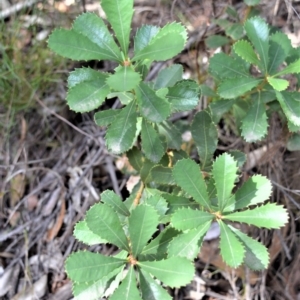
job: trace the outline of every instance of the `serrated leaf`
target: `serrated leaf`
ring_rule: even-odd
[[[113,29],[118,40],[126,57],[128,50],[129,40],[131,28],[131,23],[133,12],[133,0],[102,0],[101,5]]]
[[[239,134],[240,134],[240,130],[242,123],[243,118],[245,118],[250,107],[250,103],[252,103],[248,100],[237,98],[232,108],[233,113],[235,120],[236,129]]]
[[[243,212],[237,212],[226,215],[223,216],[223,219],[245,223],[259,227],[269,228],[279,228],[283,226],[288,220],[288,215],[286,210],[281,206],[277,205],[273,203],[269,203],[255,208],[251,210],[241,211]]]
[[[268,74],[273,74],[278,68],[280,65],[285,59],[287,55],[285,51],[282,47],[280,41],[276,42],[273,40],[272,39],[272,35],[270,40],[269,55]]]
[[[114,40],[113,37],[107,28],[102,19],[93,13],[84,13],[79,16],[74,22],[73,26],[73,30],[83,35],[88,38],[88,39],[99,47],[101,54],[105,56],[105,59],[113,60],[118,62],[122,61],[122,57],[121,52]]]
[[[120,272],[121,272],[123,267],[114,270],[107,275],[98,280],[94,281],[86,282],[73,282],[73,289],[72,289],[74,296],[74,300],[87,300],[85,299],[93,300],[97,300],[104,295],[105,291],[108,287],[113,278],[114,277]]]
[[[195,116],[192,123],[191,128],[191,132],[196,145],[200,160],[202,169],[205,171],[209,171],[212,161],[213,155],[216,149],[218,140],[218,132],[216,126],[213,122],[211,117],[207,111],[199,111]]]
[[[107,80],[106,79],[108,74],[100,72],[96,70],[89,68],[82,67],[82,68],[75,69],[75,70],[69,73],[68,80],[68,88],[71,88],[75,86],[80,83],[90,81],[94,81],[99,79],[99,81]]]
[[[134,51],[135,53],[140,51],[146,47],[150,42],[154,36],[158,33],[159,29],[160,28],[152,25],[144,25],[137,29],[137,30],[136,34],[134,38]]]
[[[224,153],[216,158],[215,162],[213,164],[212,170],[212,174],[214,179],[217,193],[219,211],[223,211],[226,206],[231,196],[231,192],[234,186],[235,181],[237,177],[237,172],[238,168],[237,167],[236,162],[232,156],[227,153]]]
[[[112,191],[111,190],[107,190],[100,194],[101,200],[104,204],[105,203],[115,210],[114,211],[121,215],[128,216],[130,215],[130,213],[126,206],[124,204],[120,197]]]
[[[183,80],[178,82],[175,86],[169,88],[168,92],[166,96],[169,100],[171,107],[171,111],[174,112],[183,111],[187,111],[191,110],[196,107],[199,101],[199,88],[195,81],[187,80]]]
[[[168,257],[185,257],[190,260],[193,260],[198,254],[200,250],[204,235],[205,235],[210,227],[211,221],[207,221],[197,228],[191,230],[186,233],[180,234],[173,238],[169,245],[168,250]]]
[[[137,102],[140,110],[141,115],[147,119],[152,122],[156,122],[156,123],[164,121],[170,114],[170,106],[168,102],[163,98],[158,97],[153,89],[152,89],[147,85],[145,83],[141,82],[139,86],[136,89]]]
[[[120,220],[117,214],[111,207],[106,204],[98,203],[90,208],[86,215],[86,221],[87,225],[91,231],[98,235],[102,238],[107,240],[110,243],[115,245],[124,250],[129,251],[128,241],[126,236],[121,225]]]
[[[218,94],[222,97],[226,99],[231,99],[236,98],[244,94],[244,93],[249,91],[255,87],[256,87],[263,81],[261,80],[263,79],[242,77],[243,78],[238,78],[228,79],[224,81],[219,85],[218,90]]]
[[[139,290],[137,289],[137,285],[135,273],[133,266],[132,265],[129,269],[127,274],[125,278],[120,285],[109,299],[112,300],[118,300],[122,299],[127,300],[143,300],[140,296]]]
[[[285,58],[284,59],[293,51],[293,46],[292,48],[291,42],[287,35],[282,32],[278,31],[277,32],[270,36],[270,48],[272,48],[272,42],[274,42],[278,44],[283,49],[285,54]],[[282,62],[284,62],[279,59],[282,56],[277,56],[278,60]],[[272,59],[270,55],[270,60]],[[268,50],[271,52],[271,49]],[[273,52],[275,53],[274,50]]]
[[[208,108],[211,114],[212,121],[216,124],[218,123],[225,113],[226,113],[231,109],[235,102],[235,100],[220,100],[218,101],[217,101],[210,103]]]
[[[199,204],[197,202],[193,202],[191,201],[187,198],[181,196],[177,196],[172,194],[163,194],[163,197],[167,200],[169,208],[169,209],[167,213],[172,215],[175,211],[179,209],[184,207],[188,207],[196,209],[199,208]]]
[[[171,225],[176,229],[183,231],[196,228],[199,227],[205,223],[212,220],[214,217],[212,214],[204,211],[189,209],[191,208],[183,208],[177,210],[173,214],[171,218]]]
[[[234,233],[241,241],[244,245],[245,249],[245,255],[244,262],[250,269],[255,270],[262,270],[267,268],[269,261],[269,255],[268,251],[264,245],[263,245],[257,241],[251,238],[237,229],[229,225],[229,227]]]
[[[165,121],[159,124],[158,125],[159,133],[165,137],[167,141],[167,148],[170,149],[174,149],[179,150],[181,147],[182,140],[181,133],[177,129],[171,122]]]
[[[229,43],[230,40],[227,37],[219,35],[212,35],[205,39],[205,43],[208,48],[218,48],[223,46]]]
[[[298,126],[294,125],[293,123],[288,120],[287,119],[288,128],[290,132],[295,133],[299,132],[300,130],[300,125]]]
[[[128,105],[134,98],[134,97],[133,93],[129,92],[112,92],[107,95],[107,99],[118,98],[120,101],[122,105]]]
[[[175,183],[172,174],[172,169],[168,167],[164,167],[160,165],[156,166],[151,169],[151,176],[152,180],[158,184],[163,185],[175,185]]]
[[[164,148],[161,141],[158,133],[153,127],[153,126],[144,119],[143,118],[142,125],[141,135],[142,143],[142,149],[145,154],[146,157],[153,162],[158,163],[164,154]]]
[[[74,30],[56,29],[51,34],[48,40],[48,44],[49,48],[58,54],[64,57],[75,60],[91,60],[95,59],[96,60],[111,59],[111,56],[107,57],[106,54],[101,51],[102,49],[91,41],[88,38]]]
[[[249,6],[254,6],[259,4],[260,2],[260,0],[244,0],[244,3],[248,5]]]
[[[135,170],[140,171],[143,165],[143,157],[144,159],[142,152],[136,147],[134,147],[127,152],[127,157],[129,161],[129,162]]]
[[[210,205],[208,196],[205,183],[200,168],[193,160],[189,159],[182,159],[176,163],[173,169],[173,176],[175,181],[184,191],[190,195],[199,203],[206,208],[210,209]]]
[[[247,142],[252,142],[260,140],[267,134],[267,129],[268,125],[265,105],[262,100],[261,97],[260,93],[258,93],[258,97],[248,111],[246,116],[242,119],[242,126],[241,124],[242,135]]]
[[[236,54],[240,56],[242,58],[249,63],[259,66],[260,66],[260,62],[252,46],[248,41],[243,40],[236,42],[233,46],[233,48]]]
[[[119,109],[107,109],[107,110],[96,112],[94,115],[94,119],[95,123],[99,126],[107,126],[111,124],[117,117],[121,110]]]
[[[118,154],[125,152],[130,148],[131,148],[136,137],[137,122],[137,118],[136,107],[133,100],[129,105],[122,109],[115,121],[110,125],[107,131],[106,136],[106,140],[107,148],[114,153]]]
[[[194,275],[194,266],[188,259],[181,257],[172,257],[167,259],[158,261],[148,261],[138,262],[138,266],[143,270],[153,275],[165,284],[171,287],[178,287],[183,286],[189,283],[192,279]]]
[[[97,77],[94,73],[94,77],[93,80],[80,82],[70,89],[67,95],[67,102],[71,110],[78,112],[87,112],[95,109],[99,107],[104,101],[106,97],[109,92],[109,88],[105,82],[107,75],[102,73],[98,72]]]
[[[144,270],[139,269],[138,272],[139,270],[140,287],[142,296],[143,299],[152,300],[172,300],[171,296],[168,294],[166,290],[153,279],[149,273],[144,271]]]
[[[175,32],[179,34],[186,42],[187,38],[187,32],[186,27],[181,24],[183,23],[173,22],[172,23],[168,23],[162,28],[159,31],[155,37],[156,38],[154,39],[163,37],[167,35],[171,32]]]
[[[156,89],[156,90],[161,88],[174,86],[178,81],[182,80],[183,73],[183,69],[182,65],[176,64],[174,64],[169,67],[161,70],[158,74],[154,84],[154,89]]]
[[[276,96],[288,120],[292,123],[297,126],[300,126],[300,100],[299,93],[293,92],[284,91],[280,93],[276,91]]]
[[[147,245],[144,248],[138,258],[141,261],[149,260],[147,261],[159,260],[163,259],[167,257],[167,248],[172,239],[179,234],[179,231],[178,231],[171,227],[169,227],[165,229],[155,238]]]
[[[268,82],[275,90],[280,91],[286,90],[289,85],[289,82],[287,80],[283,79],[276,78],[270,77],[268,75],[267,80]]]
[[[233,58],[229,56],[224,53],[216,53],[209,61],[209,72],[214,76],[221,79],[224,79],[236,77],[248,77],[249,73],[244,70],[240,63]]]
[[[274,75],[275,77],[289,74],[296,74],[300,73],[300,59],[299,59],[294,62],[289,64],[286,68],[279,72]]]
[[[76,252],[71,254],[66,261],[65,266],[68,277],[72,280],[77,282],[81,282],[96,281],[106,276],[115,269],[120,267],[127,262],[126,260],[103,255],[98,253],[93,253],[86,251]]]
[[[235,194],[235,202],[234,209],[239,209],[247,207],[251,205],[255,205],[263,202],[269,198],[271,194],[272,190],[272,186],[270,181],[266,177],[259,175],[255,175],[250,178],[239,188]]]
[[[142,250],[145,246],[156,230],[158,223],[158,214],[155,209],[149,206],[141,204],[134,209],[128,219],[129,224],[128,228],[131,244],[133,257],[137,257],[139,253],[140,254]]]
[[[73,233],[76,239],[88,245],[94,245],[104,243],[105,243],[106,245],[107,241],[94,233],[89,229],[85,220],[81,220],[83,221],[80,221],[75,225]]]
[[[238,168],[242,168],[245,163],[247,159],[246,154],[238,150],[229,150],[229,153],[234,159],[237,163]]]
[[[116,91],[122,92],[129,91],[137,87],[138,85],[141,80],[141,78],[140,74],[135,72],[132,67],[128,66],[120,66],[115,69],[115,73],[110,75],[107,80],[106,82],[110,87],[112,89]]]
[[[151,175],[150,173],[152,168],[158,165],[156,164],[145,158],[144,157],[143,165],[139,173],[141,177],[141,180],[146,184],[150,182],[151,182]]]
[[[247,20],[245,23],[244,27],[247,35],[251,42],[255,48],[259,56],[262,63],[263,70],[266,71],[268,70],[269,56],[268,57],[269,51],[269,30],[268,26],[264,20],[259,17],[254,17],[252,18]]]
[[[183,49],[185,44],[185,40],[180,33],[172,31],[163,36],[159,36],[159,32],[152,38],[150,43],[142,49],[138,51],[136,51],[132,61],[136,61],[141,60],[148,59],[152,61],[162,61],[167,60],[171,58],[180,53]]]
[[[220,227],[220,245],[221,255],[225,263],[230,266],[234,268],[237,268],[243,261],[245,250],[243,246],[239,240],[236,236],[231,230],[223,221],[219,220],[218,223]]]

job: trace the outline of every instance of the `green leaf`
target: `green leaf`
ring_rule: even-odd
[[[280,93],[276,91],[276,96],[288,120],[292,123],[297,126],[300,126],[300,100],[299,93],[295,92],[290,92],[284,91]]]
[[[142,143],[142,147],[143,151],[148,159],[155,163],[159,162],[164,154],[164,148],[160,139],[158,132],[154,129],[152,125],[144,119],[143,118],[142,125],[141,135]]]
[[[287,144],[287,149],[290,151],[300,151],[300,133],[294,133],[293,135],[289,137]]]
[[[232,213],[227,215],[223,216],[223,219],[245,223],[259,227],[272,228],[279,228],[283,226],[288,220],[288,215],[286,210],[281,206],[277,205],[273,203],[270,203],[254,208],[255,209]]]
[[[268,75],[267,80],[268,82],[275,90],[280,91],[286,90],[289,85],[289,83],[288,81],[284,79],[281,79],[270,77]]]
[[[262,94],[258,93],[258,97],[248,111],[246,116],[242,119],[242,124],[241,128],[242,132],[242,135],[247,142],[252,142],[260,140],[267,134],[267,129],[268,125],[265,105],[262,100],[260,95]]]
[[[107,99],[109,99],[118,98],[120,101],[122,105],[128,105],[134,98],[134,97],[133,93],[129,92],[112,92],[107,95]]]
[[[219,35],[212,35],[205,39],[205,43],[208,48],[218,48],[223,46],[229,43],[230,40],[227,37]]]
[[[263,70],[266,71],[268,70],[269,56],[268,57],[269,47],[269,30],[268,26],[264,20],[259,17],[254,17],[252,18],[247,20],[245,23],[244,27],[247,35],[250,40],[255,48],[260,58],[261,63],[262,61]]]
[[[111,59],[111,55],[107,57],[107,53],[103,53],[101,48],[95,44],[89,39],[83,35],[73,30],[57,29],[53,31],[48,40],[48,45],[51,50],[64,57],[75,60],[96,60]]]
[[[129,105],[122,109],[115,121],[110,125],[107,131],[106,136],[106,140],[107,148],[114,153],[119,154],[127,151],[132,146],[134,141],[136,137],[137,119],[136,106],[133,100]]]
[[[196,82],[189,80],[183,80],[178,82],[175,86],[169,88],[168,93],[166,96],[169,100],[171,107],[172,112],[184,111],[188,111],[194,109],[197,105],[199,101],[199,88]]]
[[[248,5],[249,6],[254,6],[259,4],[260,2],[260,0],[244,0],[244,3]]]
[[[167,200],[169,208],[168,213],[172,215],[173,213],[179,209],[184,207],[188,207],[196,209],[199,208],[199,204],[197,202],[193,202],[191,201],[187,198],[181,196],[177,196],[172,194],[163,194],[163,197]]]
[[[136,89],[137,102],[140,110],[141,115],[147,119],[152,122],[156,122],[156,123],[164,121],[170,114],[170,106],[168,102],[163,98],[158,97],[153,89],[152,89],[147,85],[145,83],[141,82],[139,86]]]
[[[109,76],[106,82],[113,90],[121,92],[129,91],[137,87],[137,86],[141,80],[140,74],[135,72],[131,66],[120,66],[115,69],[115,73]]]
[[[235,102],[235,100],[220,100],[218,101],[217,101],[210,103],[208,108],[211,114],[212,121],[216,124],[218,123],[225,113],[227,113],[232,107]]]
[[[161,285],[158,284],[156,280],[153,279],[149,273],[144,271],[144,270],[139,269],[138,272],[139,270],[140,287],[142,296],[143,299],[152,300],[172,300],[171,296],[167,293],[167,291],[163,289]]]
[[[169,244],[175,236],[176,236],[180,233],[172,227],[168,227],[165,229],[155,238],[147,245],[144,248],[138,258],[141,261],[149,260],[147,261],[160,260],[166,258],[167,254],[167,248]]]
[[[181,147],[182,139],[181,134],[177,129],[171,122],[165,121],[159,124],[158,123],[158,128],[161,135],[165,137],[167,141],[167,148],[170,149],[174,149],[179,150]]]
[[[85,299],[93,300],[97,300],[105,294],[105,291],[108,287],[114,276],[115,277],[118,273],[122,272],[124,266],[121,267],[114,270],[107,275],[98,280],[94,281],[86,282],[73,282],[73,288],[72,290],[75,297],[74,300],[87,300]]]
[[[160,28],[155,26],[149,25],[144,25],[137,29],[137,30],[136,34],[134,38],[134,52],[136,53],[140,51],[146,47],[150,42],[154,36],[158,33],[159,29]]]
[[[80,221],[75,225],[73,233],[76,239],[88,245],[94,245],[103,243],[107,243],[108,242],[104,239],[103,239],[94,233],[89,229],[85,220],[81,221]]]
[[[233,24],[226,28],[225,32],[227,36],[231,37],[234,40],[238,40],[243,37],[244,33],[244,29],[242,25],[243,24],[237,23],[235,24]]]
[[[244,261],[245,263],[250,269],[255,270],[262,270],[267,268],[269,261],[269,255],[267,250],[265,246],[243,233],[239,230],[229,225],[229,227],[240,240],[244,245],[245,249],[245,256]]]
[[[78,112],[87,112],[95,109],[99,107],[104,101],[106,97],[109,92],[109,88],[105,82],[107,75],[99,72],[96,72],[99,74],[93,73],[93,79],[87,81],[83,81],[77,84],[68,91],[67,98],[67,102],[71,110]]]
[[[149,206],[143,205],[141,204],[134,209],[131,214],[128,220],[129,224],[128,229],[129,232],[133,256],[136,257],[139,255],[155,231],[158,224],[158,215],[155,209]]]
[[[191,230],[186,233],[181,234],[175,237],[169,245],[168,250],[168,257],[185,257],[190,260],[194,260],[199,253],[203,238],[206,233],[210,227],[212,221],[207,221],[197,228]]]
[[[237,61],[233,58],[223,53],[216,53],[209,61],[209,72],[214,76],[221,79],[224,79],[236,77],[248,77],[249,73],[244,70],[243,66]]]
[[[272,190],[272,186],[270,181],[265,177],[260,175],[256,175],[251,177],[239,188],[235,194],[235,203],[232,209],[236,209],[235,210],[258,204],[263,202],[269,198],[271,194]]]
[[[107,240],[110,243],[115,245],[124,250],[129,251],[129,248],[127,238],[124,232],[119,218],[117,214],[111,207],[106,204],[98,203],[91,207],[88,211],[86,215],[86,221],[87,225],[91,231],[98,235],[102,238]]]
[[[126,57],[127,56],[130,35],[131,27],[130,29],[133,12],[133,0],[102,0],[101,3],[102,8],[106,14],[107,18],[111,25]]]
[[[183,69],[182,65],[176,64],[174,64],[169,67],[164,69],[159,72],[155,81],[154,85],[154,89],[156,89],[156,90],[161,88],[174,86],[178,81],[182,80],[183,73]]]
[[[134,61],[147,59],[155,61],[166,60],[171,58],[179,53],[183,50],[186,40],[186,32],[185,28],[181,25],[177,23],[171,23],[160,29],[156,35],[152,37],[150,42],[144,47],[135,51],[135,56],[131,59]]]
[[[95,281],[100,279],[106,276],[115,269],[120,267],[126,263],[126,260],[103,255],[98,253],[93,253],[85,251],[77,252],[71,254],[66,261],[65,266],[68,277],[72,280],[78,282],[82,282]]]
[[[94,81],[98,80],[101,81],[107,78],[107,74],[89,68],[81,67],[83,68],[78,68],[73,71],[70,72],[68,78],[68,87],[69,89],[72,88],[78,84],[83,82]]]
[[[158,184],[163,185],[175,185],[175,183],[172,174],[172,169],[168,167],[164,167],[160,165],[156,166],[151,169],[151,176],[152,180]]]
[[[218,132],[216,127],[212,120],[210,114],[206,111],[199,111],[195,116],[193,122],[191,126],[191,132],[197,148],[202,168],[205,172],[209,170],[212,162],[213,155],[217,147],[218,137]]]
[[[204,211],[189,209],[191,208],[183,208],[176,210],[173,214],[171,218],[171,225],[176,229],[183,231],[196,228],[197,227],[199,227],[205,223],[209,221],[210,222],[214,217],[212,214]]]
[[[140,177],[141,175],[141,180],[146,184],[147,184],[152,181],[151,174],[151,169],[156,166],[158,165],[152,162],[146,158],[144,158],[143,165],[140,171],[139,170]]]
[[[242,168],[245,163],[247,159],[246,154],[238,150],[229,150],[229,153],[234,159],[237,163],[238,168]]]
[[[108,110],[100,111],[94,114],[94,119],[95,123],[99,126],[107,126],[111,124],[115,119],[116,121],[117,116],[120,112],[122,110],[118,109],[106,109]]]
[[[219,85],[218,89],[218,93],[222,98],[229,99],[237,98],[237,97],[242,95],[247,92],[256,87],[262,82],[262,79],[254,78],[240,77],[242,78],[238,78],[228,79],[224,81]]]
[[[284,61],[286,57],[288,57],[291,52],[293,51],[293,46],[292,48],[291,42],[287,35],[282,32],[278,31],[277,32],[270,36],[270,46],[269,50],[270,54],[269,53],[270,61],[270,67],[269,71],[271,74],[271,70],[276,70],[274,64],[278,64],[278,66]],[[284,52],[284,58],[283,56],[280,49],[276,49],[279,47],[274,44],[280,45],[280,48],[282,48]],[[270,56],[272,55],[276,57],[274,57]],[[277,61],[274,60],[277,59]]]
[[[218,202],[219,211],[223,211],[227,204],[231,196],[231,192],[234,186],[235,181],[237,177],[237,172],[238,168],[237,167],[236,162],[230,154],[224,153],[216,158],[215,162],[213,163],[212,174],[213,175],[216,187]]]
[[[250,63],[255,65],[260,66],[260,62],[252,46],[249,42],[244,40],[240,40],[233,45],[233,48],[236,54],[238,55],[246,61]]]
[[[187,193],[193,197],[196,201],[206,208],[210,208],[209,200],[207,192],[205,183],[200,168],[193,160],[189,159],[182,159],[176,163],[173,169],[173,175],[174,179],[179,186]]]
[[[231,230],[223,221],[219,220],[218,221],[220,228],[220,245],[221,255],[225,263],[230,266],[234,268],[236,268],[242,263],[244,256],[245,250],[243,246],[239,240],[236,236]]]
[[[294,62],[289,64],[286,68],[279,72],[274,75],[275,77],[289,74],[299,74],[300,72],[300,59],[299,59]]]
[[[113,208],[115,212],[121,215],[128,216],[131,214],[119,196],[112,191],[111,190],[107,190],[100,194],[101,200],[102,202],[107,204],[108,205],[112,208]]]
[[[129,161],[133,168],[139,172],[141,169],[143,165],[143,161],[144,159],[143,155],[141,151],[135,147],[132,148],[132,149],[127,152],[127,157]]]
[[[194,275],[194,266],[188,259],[181,257],[172,257],[167,259],[158,261],[148,261],[138,262],[138,266],[142,268],[142,270],[148,272],[154,276],[165,284],[171,287],[177,287],[184,286],[191,282]]]
[[[130,267],[127,274],[125,278],[120,285],[109,299],[112,300],[121,300],[119,299],[126,300],[143,300],[140,296],[139,290],[137,288],[137,284],[136,280],[135,273],[133,266],[130,266]]]
[[[235,102],[232,109],[235,120],[235,126],[238,133],[240,134],[240,129],[242,125],[242,121],[245,116],[247,115],[248,111],[250,108],[250,103],[253,103],[248,100],[237,98]]]
[[[102,19],[93,13],[85,13],[77,17],[73,25],[73,30],[85,36],[92,42],[98,46],[102,56],[106,59],[117,61],[119,62],[122,61],[122,56],[119,48],[115,42],[111,34],[104,23]]]

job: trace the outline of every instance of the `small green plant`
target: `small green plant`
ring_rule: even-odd
[[[49,48],[61,55],[75,60],[110,59],[119,64],[111,75],[87,68],[77,69],[69,74],[67,102],[71,109],[78,112],[88,112],[99,108],[106,99],[119,98],[122,108],[100,111],[95,113],[95,122],[101,126],[107,126],[106,143],[109,150],[117,154],[126,152],[130,163],[140,176],[140,181],[125,201],[111,191],[101,193],[101,201],[90,208],[85,218],[76,225],[74,234],[77,239],[88,245],[107,243],[114,245],[120,251],[115,255],[107,256],[97,253],[82,251],[71,254],[66,262],[66,271],[73,284],[73,292],[76,299],[98,299],[104,296],[114,299],[172,299],[160,283],[172,288],[186,285],[192,280],[194,273],[193,261],[200,250],[203,239],[213,220],[220,225],[220,248],[222,257],[226,264],[235,268],[244,262],[250,269],[261,270],[267,267],[269,259],[266,247],[237,229],[236,222],[267,228],[280,228],[288,221],[287,211],[281,206],[271,203],[265,203],[272,191],[270,180],[260,175],[251,176],[242,186],[237,187],[240,170],[246,159],[244,154],[238,151],[223,154],[213,159],[219,137],[215,123],[233,106],[244,101],[245,112],[252,117],[250,125],[247,116],[242,121],[242,134],[246,140],[257,140],[266,134],[266,99],[270,92],[280,103],[290,124],[297,127],[300,115],[294,94],[282,91],[286,84],[279,76],[296,72],[298,61],[292,63],[280,72],[276,70],[291,54],[285,55],[276,41],[284,35],[277,33],[275,38],[269,38],[268,27],[262,19],[256,17],[245,21],[245,31],[250,41],[239,40],[234,46],[232,56],[217,54],[210,60],[210,70],[216,79],[218,95],[207,87],[202,88],[203,93],[209,93],[214,100],[208,108],[196,114],[190,128],[199,157],[200,166],[189,157],[189,153],[181,149],[181,135],[186,127],[179,123],[173,123],[168,119],[174,112],[191,110],[197,106],[201,89],[195,81],[181,79],[183,71],[181,65],[173,65],[160,71],[154,82],[144,81],[153,61],[170,59],[184,48],[187,36],[185,28],[177,23],[168,24],[162,28],[146,25],[137,30],[134,39],[134,53],[129,52],[130,25],[133,12],[133,0],[102,0],[101,5],[115,34],[111,35],[103,20],[94,14],[86,13],[79,16],[70,30],[63,29],[55,30],[49,38]],[[251,63],[262,72],[255,76],[249,71]]]

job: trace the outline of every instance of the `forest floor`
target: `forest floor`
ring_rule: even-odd
[[[47,38],[52,29],[58,26],[69,28],[75,17],[82,11],[94,11],[102,16],[99,1],[50,0],[34,1],[17,12],[11,9],[17,4],[23,4],[29,1],[1,1],[0,24],[0,198],[0,299],[26,300],[34,299],[72,300],[71,284],[64,271],[64,261],[71,251],[88,248],[75,240],[72,234],[75,223],[82,219],[87,209],[99,199],[99,194],[109,188],[124,197],[128,196],[127,185],[130,176],[121,172],[124,158],[112,155],[106,150],[104,141],[105,129],[94,124],[92,114],[76,114],[70,111],[66,104],[66,79],[70,70],[83,65],[58,57],[47,48]],[[281,230],[267,231],[253,229],[253,235],[257,237],[269,248],[270,256],[269,268],[262,272],[252,272],[244,267],[234,270],[225,266],[219,254],[218,237],[205,242],[196,262],[197,270],[193,283],[184,288],[171,290],[174,299],[248,299],[286,299],[293,300],[300,299],[300,151],[290,152],[285,148],[287,135],[275,113],[270,121],[268,136],[255,145],[246,143],[234,133],[232,121],[229,116],[227,121],[219,124],[219,153],[232,149],[238,149],[247,154],[248,162],[243,172],[244,176],[260,173],[267,176],[273,182],[273,193],[271,201],[283,204],[289,211],[289,223]],[[212,21],[226,16],[226,8],[231,5],[235,8],[242,19],[248,9],[242,1],[197,0],[136,0],[133,24],[133,33],[141,24],[163,25],[174,20],[183,22],[189,31],[188,43],[184,51],[173,60],[184,66],[185,76],[202,83],[207,81],[208,60],[217,50],[206,47],[205,38],[215,34],[223,35],[223,30]],[[300,0],[263,0],[257,7],[259,14],[271,24],[286,32],[296,48],[300,43]],[[92,62],[83,64],[97,69],[112,71],[115,66],[107,62]],[[89,247],[93,251],[100,251],[109,254],[112,250],[108,244]],[[160,69],[168,63],[155,65],[151,73],[154,77]],[[205,107],[206,99],[202,97],[199,109]]]

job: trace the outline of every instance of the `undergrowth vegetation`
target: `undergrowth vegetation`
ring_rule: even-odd
[[[82,113],[96,110],[108,99],[117,99],[121,102],[118,108],[95,112],[95,122],[100,126],[107,126],[106,147],[114,154],[126,154],[130,163],[140,178],[129,197],[123,201],[118,195],[108,190],[101,194],[101,201],[90,208],[84,220],[77,223],[74,232],[75,237],[88,245],[103,243],[115,245],[120,251],[115,255],[107,256],[86,251],[75,252],[66,260],[66,271],[73,284],[73,292],[76,299],[96,299],[106,296],[110,299],[172,299],[160,283],[172,288],[187,285],[193,278],[195,271],[193,262],[201,248],[204,236],[214,221],[220,226],[220,253],[225,263],[234,269],[243,263],[253,270],[262,270],[268,267],[269,255],[265,246],[242,231],[240,223],[270,229],[282,227],[288,220],[287,211],[279,204],[266,202],[272,193],[271,183],[265,176],[257,175],[248,178],[243,184],[239,184],[239,177],[247,156],[236,150],[215,155],[218,142],[218,131],[216,126],[226,113],[231,113],[242,138],[248,142],[257,142],[266,136],[268,127],[268,115],[278,112],[291,134],[297,135],[300,129],[300,95],[294,86],[289,86],[290,76],[297,76],[300,71],[300,50],[292,47],[286,35],[269,26],[262,18],[249,13],[243,22],[232,23],[224,21],[221,26],[227,26],[227,36],[223,41],[213,36],[207,42],[212,48],[233,40],[229,53],[217,53],[209,61],[209,71],[215,86],[198,85],[195,81],[183,79],[183,67],[175,64],[161,70],[154,81],[148,82],[146,78],[153,62],[171,59],[183,50],[187,39],[186,29],[179,23],[170,23],[161,28],[145,24],[135,32],[132,54],[130,43],[131,22],[133,14],[133,0],[102,0],[101,5],[114,32],[113,36],[105,23],[97,14],[83,13],[75,20],[71,29],[57,29],[50,35],[48,43],[51,49],[62,56],[75,60],[110,60],[119,64],[112,73],[105,73],[84,67],[76,69],[69,74],[67,102],[71,110]],[[186,152],[182,148],[182,135],[187,129],[181,122],[172,122],[170,118],[174,113],[196,110],[201,95],[208,96],[209,102],[207,108],[196,113],[189,127],[194,142]],[[198,160],[192,159],[190,148],[197,148]],[[246,5],[256,5],[259,1],[248,1]]]

